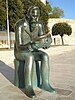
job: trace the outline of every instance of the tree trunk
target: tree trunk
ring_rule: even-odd
[[[56,45],[56,39],[54,37],[54,45]]]
[[[64,45],[63,36],[61,36],[62,44],[63,45]]]

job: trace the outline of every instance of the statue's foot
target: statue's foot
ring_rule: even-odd
[[[50,86],[50,84],[42,84],[41,87],[42,89],[47,91],[50,92],[55,93],[56,92],[55,89]]]
[[[33,86],[29,86],[25,88],[25,93],[28,97],[32,98],[36,97],[36,96],[32,87]]]

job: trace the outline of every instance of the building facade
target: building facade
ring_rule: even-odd
[[[41,0],[41,2],[44,2],[42,3],[46,4],[46,1],[48,0]]]
[[[6,31],[0,31],[0,48],[6,48],[4,47],[8,48],[8,35]],[[14,32],[10,32],[10,43],[12,48],[14,45],[15,37],[15,33]]]

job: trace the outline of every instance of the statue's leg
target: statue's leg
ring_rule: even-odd
[[[42,56],[41,63],[41,71],[42,83],[41,88],[47,91],[51,92],[55,92],[55,89],[52,88],[49,83],[50,69],[49,61],[49,57],[48,54],[47,54],[43,52],[41,52]]]
[[[24,61],[19,61],[21,60],[14,59],[15,71],[14,81],[16,86],[20,88],[24,88]]]
[[[34,57],[32,53],[30,52],[18,52],[20,53],[16,53],[16,55],[15,55],[17,59],[19,59],[21,61],[25,61],[24,68],[24,80],[25,90],[25,94],[30,97],[32,98],[36,96],[35,95],[32,85],[32,75],[33,71],[32,73],[33,70],[32,70],[34,63]]]
[[[37,86],[40,87],[41,80],[40,82],[41,78],[40,80],[40,62],[39,62],[41,59],[39,50],[35,50],[37,51],[33,51],[33,54],[35,59],[36,69],[36,74],[37,82]]]
[[[36,71],[37,83],[38,88],[40,85],[40,68],[39,63],[40,62],[36,61]]]
[[[15,80],[15,84],[18,88],[19,86],[19,80],[18,73],[19,65],[19,61],[16,59],[14,59],[15,71],[15,78],[14,82]]]
[[[19,66],[18,71],[19,83],[19,88],[24,88],[25,85],[24,80],[24,66],[25,62],[23,61],[19,61]]]
[[[37,67],[35,60],[32,68],[32,78],[31,76],[32,87],[35,88],[37,87],[37,81],[38,83],[37,79],[37,77],[36,73],[37,75],[36,70],[36,65]]]
[[[32,75],[33,71],[32,73],[32,68],[34,65],[34,55],[33,57],[32,53],[29,53],[25,55],[25,64],[24,69],[25,77],[24,75],[25,79],[25,91],[26,95],[32,98],[36,96],[35,95],[32,85]]]

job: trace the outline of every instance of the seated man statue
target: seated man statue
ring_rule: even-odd
[[[38,65],[39,61],[41,62],[40,69],[40,71],[38,71],[40,73],[41,79],[41,84],[38,85],[40,88],[50,92],[55,92],[55,90],[51,87],[49,83],[50,67],[49,62],[49,58],[48,54],[44,52],[41,50],[38,49],[41,48],[49,48],[51,43],[51,37],[49,33],[46,34],[44,30],[43,24],[39,21],[40,13],[39,7],[35,6],[31,6],[33,7],[30,7],[26,16],[27,17],[25,17],[17,22],[15,25],[15,42],[16,48],[14,52],[15,53],[15,57],[16,59],[21,61],[25,61],[24,66],[24,78],[25,82],[24,80],[25,87],[24,85],[26,95],[30,97],[35,97],[35,93],[32,85],[33,84],[32,80],[34,76],[33,68]],[[36,72],[37,73],[37,69]]]

